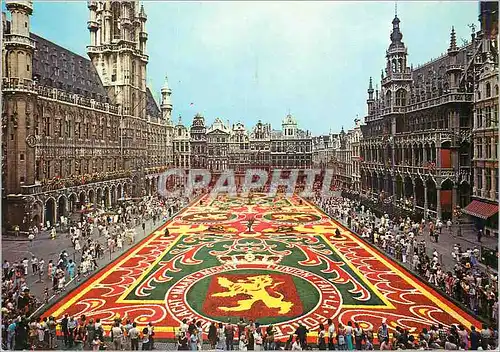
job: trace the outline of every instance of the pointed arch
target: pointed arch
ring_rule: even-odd
[[[386,93],[385,97],[385,101],[386,107],[390,107],[392,104],[392,91],[390,90],[389,89]]]
[[[406,106],[407,97],[407,93],[405,89],[401,88],[396,91],[396,97],[395,106]]]
[[[59,196],[57,200],[57,219],[58,221],[61,217],[62,216],[66,216],[67,214],[67,199],[65,195],[63,194]]]
[[[49,222],[51,227],[52,226],[56,223],[56,201],[53,197],[49,197],[45,202],[45,217],[44,215],[45,222]]]
[[[487,98],[491,97],[491,86],[490,82],[487,82],[485,88],[485,97]]]

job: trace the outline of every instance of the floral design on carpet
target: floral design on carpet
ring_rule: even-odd
[[[211,321],[226,322],[229,317],[235,322],[241,317],[257,320],[262,324],[274,324],[281,339],[294,331],[300,321],[312,330],[329,318],[346,324],[349,320],[359,322],[362,327],[377,329],[383,319],[387,319],[390,329],[400,326],[414,331],[438,323],[446,325],[461,323],[468,327],[479,322],[361,240],[313,206],[297,196],[287,199],[256,194],[249,198],[222,196],[212,200],[206,196],[195,201],[181,213],[51,307],[46,314],[60,318],[65,313],[101,319],[106,326],[117,316],[134,319],[140,326],[152,321],[158,338],[171,338],[182,319],[196,319],[201,321],[206,332]],[[341,231],[339,237],[334,235],[337,228]]]

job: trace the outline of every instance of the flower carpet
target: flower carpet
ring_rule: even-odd
[[[89,318],[100,318],[104,325],[110,325],[117,316],[134,320],[140,327],[150,322],[155,326],[156,338],[172,338],[182,319],[200,319],[206,332],[210,322],[237,322],[241,317],[276,326],[277,337],[285,337],[294,332],[300,321],[312,331],[331,317],[335,323],[360,322],[361,327],[377,329],[385,318],[390,329],[400,326],[414,332],[441,322],[446,326],[456,323],[479,326],[478,321],[351,233],[314,206],[297,196],[285,198],[255,194],[249,198],[221,196],[213,200],[205,196],[191,204],[175,217],[55,304],[44,315],[52,315],[59,319],[66,313],[76,317],[84,314]],[[341,235],[336,238],[335,231],[338,227]]]

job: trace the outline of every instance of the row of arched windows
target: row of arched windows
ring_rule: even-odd
[[[396,91],[394,105],[395,106],[401,107],[402,106],[406,106],[407,102],[407,94],[406,90],[402,89],[400,89]],[[393,102],[392,91],[389,90],[386,94],[385,104],[387,108],[388,107],[392,106]]]

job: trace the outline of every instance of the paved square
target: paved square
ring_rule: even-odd
[[[377,329],[383,319],[387,319],[390,329],[399,326],[415,331],[439,322],[448,325],[455,323],[478,326],[479,322],[423,283],[417,280],[397,264],[386,258],[328,217],[314,206],[297,196],[287,199],[269,197],[263,194],[255,194],[250,198],[220,196],[214,200],[204,197],[189,206],[170,222],[159,229],[57,303],[46,314],[60,318],[64,313],[99,318],[108,326],[116,316],[129,318],[142,325],[153,322],[158,337],[170,338],[183,318],[201,320],[206,331],[211,321],[226,321],[230,316],[235,323],[240,317],[257,320],[263,324],[275,324],[280,338],[294,332],[299,320],[313,330],[330,318],[345,324],[350,320],[360,322],[362,327]],[[341,235],[338,239],[334,234],[338,227]]]

